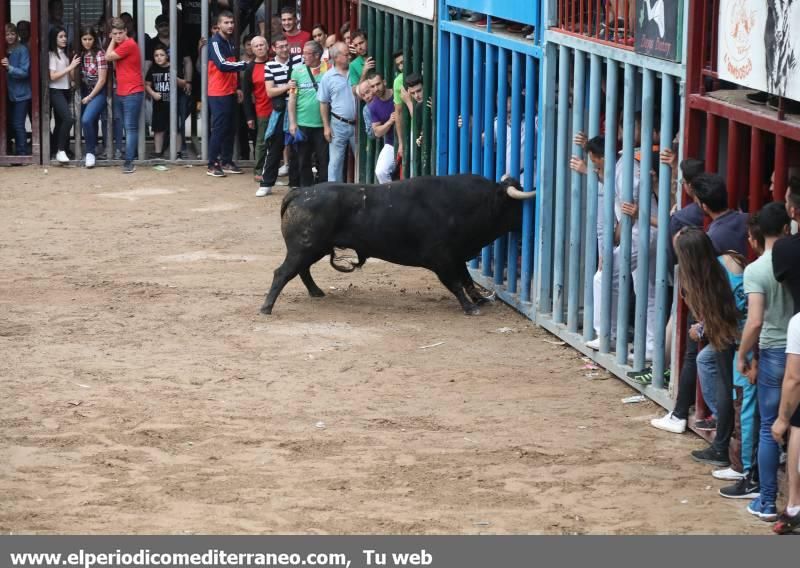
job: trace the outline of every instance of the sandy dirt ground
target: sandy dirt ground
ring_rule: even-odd
[[[453,297],[426,271],[372,261],[352,275],[335,272],[323,261],[312,270],[327,298],[310,299],[298,278],[286,288],[270,318],[257,312],[285,249],[279,229],[279,204],[284,191],[256,200],[250,175],[213,180],[200,168],[177,167],[163,173],[142,166],[134,176],[123,176],[118,169],[28,168],[0,169],[3,219],[0,230],[0,531],[7,533],[769,533],[769,525],[750,518],[743,503],[721,500],[709,468],[690,461],[689,452],[705,444],[693,434],[678,436],[652,430],[647,421],[661,411],[652,403],[622,405],[621,399],[636,393],[604,372],[589,380],[579,355],[500,302],[485,308],[479,317],[464,317]]]

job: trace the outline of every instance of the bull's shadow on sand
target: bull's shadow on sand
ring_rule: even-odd
[[[521,230],[524,201],[534,197],[536,192],[524,192],[517,180],[507,178],[498,183],[472,173],[451,176],[421,177],[380,185],[326,183],[292,190],[285,195],[281,207],[281,229],[287,250],[283,263],[275,270],[272,284],[261,310],[263,314],[271,314],[276,300],[287,283],[299,274],[311,297],[321,297],[325,295],[312,278],[309,268],[328,254],[333,269],[349,273],[362,266],[368,258],[376,258],[400,265],[425,268],[434,272],[442,283],[458,300],[467,315],[480,314],[479,305],[491,299],[478,290],[466,267],[466,262],[477,255],[482,248],[508,232]],[[342,264],[334,249],[353,249],[358,261]]]

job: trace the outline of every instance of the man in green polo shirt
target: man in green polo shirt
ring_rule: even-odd
[[[352,35],[351,52],[354,52],[356,56],[350,63],[349,70],[349,77],[350,85],[354,87],[365,79],[370,70],[374,70],[375,66],[375,62],[374,58],[366,56],[368,48],[367,37],[366,33],[361,30],[356,30]]]
[[[323,50],[319,44],[313,40],[306,43],[303,48],[303,57],[304,65],[295,65],[292,70],[291,79],[298,86],[290,91],[288,103],[289,119],[289,133],[296,138],[299,131],[303,140],[297,143],[295,147],[297,152],[301,186],[309,186],[327,181],[328,161],[328,144],[324,136],[323,123],[317,93],[322,76],[327,70],[327,64],[321,61]],[[315,153],[317,162],[317,178],[316,183],[312,171],[313,157]]]
[[[405,108],[405,104],[402,98],[402,91],[404,83],[404,54],[402,49],[394,51],[392,58],[398,73],[393,82],[393,100],[395,107],[397,136],[396,149],[396,159],[402,160],[404,155],[405,125],[405,118],[404,114]]]

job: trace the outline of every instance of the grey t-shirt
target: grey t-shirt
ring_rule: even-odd
[[[787,329],[789,321],[793,314],[793,300],[787,288],[779,283],[775,278],[772,265],[772,250],[765,252],[762,256],[745,268],[744,275],[744,288],[745,294],[759,293],[764,295],[765,302],[763,323],[759,339],[759,348],[785,348],[787,339]]]

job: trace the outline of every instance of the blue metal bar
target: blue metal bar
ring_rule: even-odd
[[[583,180],[581,175],[571,174],[569,253],[567,314],[567,325],[570,332],[578,333],[578,316],[580,296],[581,245],[582,190]],[[573,96],[572,133],[576,133],[584,130],[585,104],[585,54],[580,51],[574,51],[574,77],[572,90]],[[572,153],[577,154],[582,150],[579,146],[571,145]]]
[[[669,237],[667,229],[669,222],[671,183],[671,170],[669,165],[660,163],[658,197],[658,226],[656,254],[655,300],[656,312],[654,334],[653,373],[653,388],[664,389],[665,354],[664,352],[666,324],[668,317],[667,307],[668,277],[667,241]],[[670,148],[672,143],[674,96],[674,79],[666,74],[662,76],[660,143],[661,148]]]
[[[552,318],[555,323],[562,323],[564,319],[565,252],[566,226],[566,212],[569,141],[568,137],[569,121],[570,69],[570,49],[560,45],[559,52],[558,122],[556,145],[556,185],[553,246],[554,246],[553,293],[553,311]]]
[[[495,180],[499,180],[507,171],[508,165],[506,161],[507,131],[507,112],[506,114],[508,91],[507,71],[508,65],[508,50],[500,46],[498,50],[497,78],[498,84],[497,107],[495,127],[496,144],[495,171]],[[494,242],[494,281],[496,285],[501,285],[503,281],[506,250],[506,239],[504,235]],[[487,143],[490,143],[488,138],[491,134],[487,132]]]
[[[472,94],[472,109],[471,116],[463,116],[463,128],[471,131],[472,156],[471,173],[481,175],[482,153],[481,135],[482,115],[483,77],[485,54],[482,42],[473,39],[473,62],[472,79],[473,83]],[[478,269],[479,264],[478,257],[470,261],[470,268]]]
[[[447,158],[448,168],[447,173],[451,175],[457,173],[458,167],[458,134],[457,115],[458,109],[459,81],[453,80],[449,86],[448,112],[449,118],[448,125],[448,139]],[[451,56],[449,60],[450,77],[454,79],[459,76],[460,44],[456,35],[450,34],[448,40],[451,45]]]
[[[539,137],[537,146],[539,159],[538,176],[539,184],[536,202],[535,228],[536,242],[534,253],[534,260],[536,268],[534,272],[535,284],[535,300],[537,313],[549,313],[552,308],[552,286],[553,242],[552,228],[554,171],[554,145],[547,141],[547,133],[555,132],[557,48],[555,44],[546,44],[546,56],[542,61],[541,79],[543,87],[540,91],[539,116],[539,127],[545,135]]]
[[[460,114],[463,124],[459,134],[459,172],[462,173],[468,172],[470,167],[469,140],[469,129],[470,81],[464,79],[470,76],[471,57],[470,48],[472,42],[463,35],[461,38],[461,56],[460,65],[461,71],[460,76],[462,79],[460,83],[461,90],[460,95]]]
[[[438,36],[439,64],[437,66],[436,97],[438,111],[436,115],[436,131],[443,134],[437,136],[435,146],[438,157],[436,161],[436,175],[446,175],[447,153],[447,137],[443,135],[448,131],[450,112],[445,103],[449,98],[449,90],[452,86],[450,85],[449,74],[450,45],[449,41],[450,35],[439,29]]]
[[[617,328],[616,359],[618,364],[623,365],[627,364],[628,316],[629,299],[630,295],[632,240],[631,236],[632,220],[630,216],[622,214],[620,221],[621,229],[620,233],[619,262],[619,291],[617,308]],[[636,92],[636,67],[632,64],[626,62],[624,72],[624,92],[630,94],[624,98],[623,119],[622,172],[622,187],[616,189],[622,203],[632,202],[634,194],[635,120],[635,97],[629,95]],[[612,125],[607,125],[607,133],[611,130]]]
[[[603,190],[603,241],[602,264],[601,307],[599,327],[600,333],[600,353],[608,353],[610,349],[611,317],[616,317],[616,313],[612,314],[612,299],[614,252],[614,228],[616,221],[614,209],[615,193],[615,169],[617,148],[616,139],[616,128],[618,117],[617,105],[618,95],[618,79],[619,69],[615,60],[607,59],[606,86],[606,111],[605,118]]]
[[[495,108],[493,103],[495,99],[497,74],[495,63],[495,48],[487,42],[486,46],[484,96],[483,134],[484,138],[484,148],[483,175],[491,180],[494,176],[494,161],[493,146],[491,138],[493,134],[493,118],[495,114]],[[487,277],[492,275],[491,259],[492,245],[487,245],[482,249],[481,264],[482,274]],[[474,124],[472,128],[480,128],[479,124]]]
[[[496,34],[488,33],[483,29],[462,23],[458,22],[440,20],[439,26],[442,31],[465,36],[471,39],[476,39],[496,47],[501,47],[529,55],[539,59],[543,58],[543,52],[541,47],[529,41],[521,39],[516,39]]]
[[[583,335],[584,341],[591,341],[594,336],[594,327],[598,322],[594,322],[594,278],[597,268],[598,238],[597,229],[598,207],[598,177],[588,156],[583,154],[588,167],[587,180],[587,194],[584,257],[584,302]],[[601,58],[593,52],[590,63],[589,110],[588,140],[600,134],[600,119],[602,102],[601,95],[601,83],[602,79]]]
[[[641,370],[645,367],[648,315],[648,296],[650,257],[650,228],[652,181],[650,173],[654,166],[652,156],[654,122],[653,118],[654,106],[655,79],[653,70],[644,69],[643,74],[642,117],[641,122],[639,208],[638,221],[638,249],[636,273],[636,292],[634,339],[634,370]],[[656,323],[651,321],[651,326]]]
[[[511,83],[511,138],[510,145],[511,149],[509,162],[510,174],[515,180],[520,178],[520,157],[522,125],[522,114],[521,101],[522,95],[520,62],[523,55],[511,51],[512,74]],[[511,232],[508,236],[508,245],[507,250],[508,256],[507,265],[508,269],[507,290],[513,294],[517,294],[518,274],[518,232]]]
[[[534,184],[536,163],[535,154],[537,136],[535,125],[538,77],[538,61],[530,56],[525,56],[525,88],[526,94],[524,115],[526,138],[523,150],[523,177],[522,182],[524,190],[531,191],[536,189]],[[521,282],[520,301],[525,302],[531,302],[531,290],[534,242],[533,222],[534,204],[529,200],[523,203]]]

